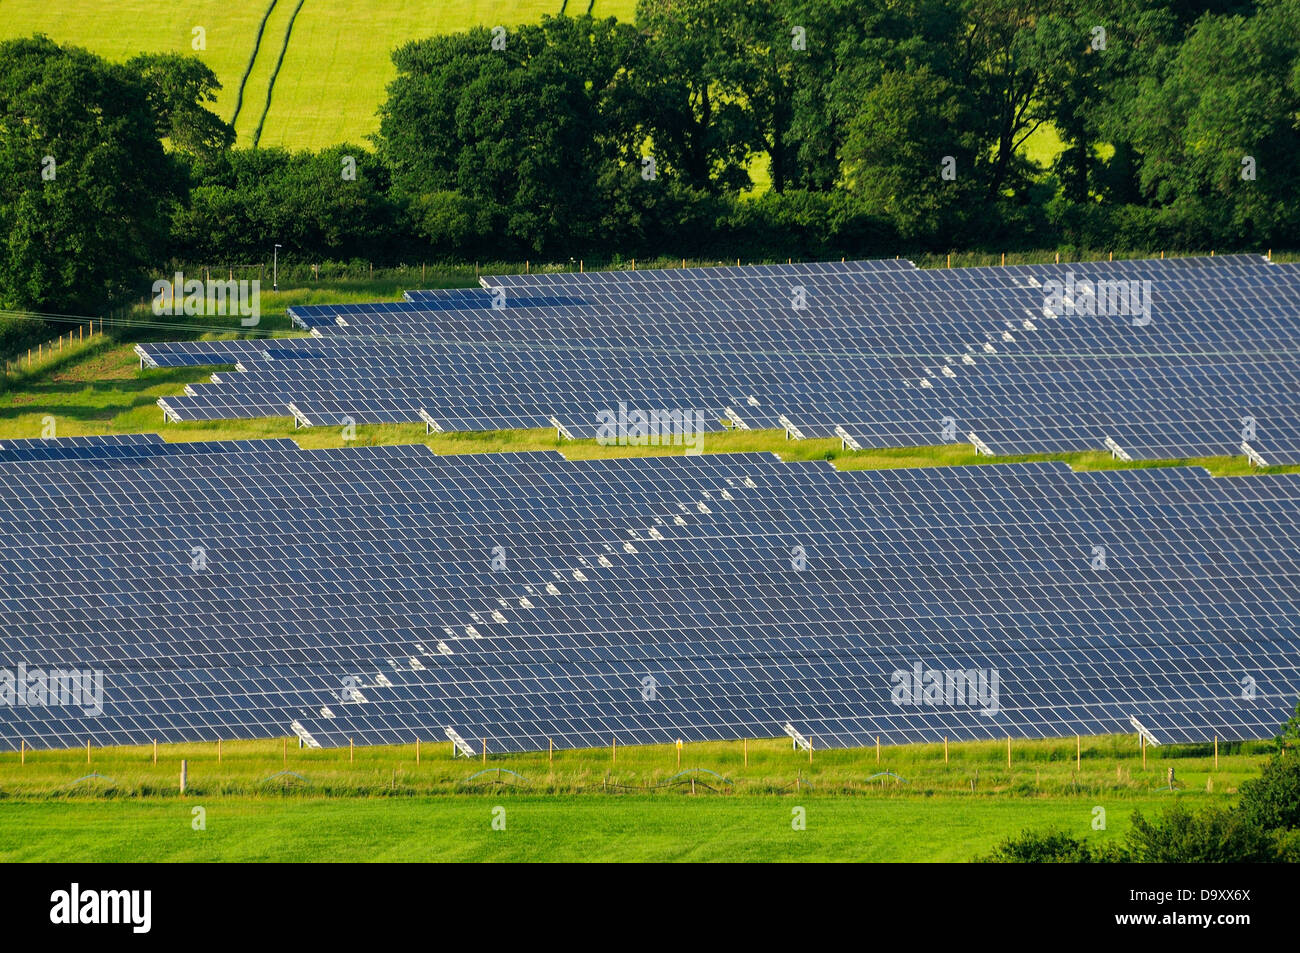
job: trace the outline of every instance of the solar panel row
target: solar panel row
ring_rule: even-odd
[[[1300,461],[1300,394],[1296,373],[1300,269],[1251,255],[1210,258],[925,271],[899,261],[514,276],[484,279],[485,288],[413,292],[400,304],[294,307],[293,317],[313,338],[140,345],[141,362],[154,366],[235,363],[238,370],[159,401],[170,420],[288,415],[310,425],[427,420],[447,431],[559,427],[574,437],[596,436],[604,415],[619,408],[697,411],[706,432],[724,426],[790,428],[807,437],[845,435],[863,447],[916,446],[977,439],[999,454],[1101,449],[1109,438],[1135,458],[1239,453],[1245,441],[1272,463]]]
[[[788,721],[822,746],[969,738],[1126,731],[1133,716],[1166,741],[1272,736],[1300,692],[1295,622],[1300,564],[1300,475],[1215,479],[1195,467],[1076,473],[1058,463],[842,473],[825,463],[785,463],[767,453],[567,461],[557,453],[438,456],[421,445],[302,451],[288,441],[167,444],[143,440],[156,453],[122,458],[123,442],[48,441],[46,456],[0,457],[0,743],[11,748],[274,737],[296,731],[308,744],[391,743],[440,738],[447,727],[496,751],[608,744],[777,736]]]

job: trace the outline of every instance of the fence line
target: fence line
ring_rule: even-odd
[[[102,338],[104,334],[104,319],[100,318],[98,322],[98,333],[96,329],[96,319],[89,319],[87,324],[80,324],[67,332],[47,342],[38,343],[35,347],[29,347],[25,356],[21,354],[4,360],[2,368],[5,377],[16,371],[21,372],[30,370],[34,362],[38,365],[45,360],[53,357],[74,344],[84,343],[93,340],[96,333]]]

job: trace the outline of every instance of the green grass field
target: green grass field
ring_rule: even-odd
[[[1056,828],[1103,840],[1124,834],[1134,809],[1150,814],[1180,798],[1192,805],[1231,804],[1241,781],[1256,775],[1266,745],[1221,746],[1217,770],[1211,745],[1149,749],[1145,768],[1133,736],[1103,737],[1014,742],[1008,768],[1005,742],[951,744],[905,746],[843,750],[795,751],[784,740],[688,744],[680,755],[667,745],[557,752],[451,759],[447,743],[424,743],[418,765],[414,746],[303,751],[276,741],[227,743],[200,745],[160,746],[157,765],[150,748],[123,748],[71,751],[0,755],[0,861],[58,860],[708,860],[969,860],[1025,828]],[[177,791],[180,759],[188,761],[188,793]],[[505,831],[492,828],[495,808],[504,808]],[[805,810],[806,830],[793,829],[796,807]],[[1178,790],[1167,790],[1167,767],[1176,767]],[[195,807],[202,808],[206,830],[194,830]],[[1095,830],[1097,807],[1105,811],[1105,830]]]
[[[488,861],[605,862],[968,861],[1024,829],[1058,828],[1103,841],[1122,835],[1134,808],[1150,814],[1169,800],[1154,798],[1117,804],[1103,833],[1090,830],[1092,804],[1077,799],[1045,798],[1025,802],[989,800],[962,803],[930,799],[863,799],[808,796],[694,799],[539,797],[506,793],[483,797],[331,800],[230,798],[205,803],[195,798],[170,802],[26,803],[4,805],[0,857],[5,862],[231,862]],[[792,806],[806,808],[806,830],[792,830]],[[207,830],[192,830],[193,806],[205,807]],[[504,808],[505,830],[493,829],[494,808]]]
[[[260,145],[313,150],[346,141],[361,144],[379,128],[376,113],[395,74],[390,52],[406,41],[475,27],[540,21],[542,14],[559,14],[562,0],[389,0],[364,5],[353,0],[304,0],[286,46],[285,35],[297,0],[277,0],[255,51],[256,32],[272,0],[184,0],[163,4],[146,0],[4,0],[0,40],[41,32],[60,43],[77,45],[117,61],[141,52],[177,52],[197,55],[213,69],[223,86],[215,111],[228,120],[232,117],[242,74],[251,65],[237,127],[240,145],[248,145],[261,117],[275,61],[284,53]],[[595,0],[593,14],[632,19],[636,0]],[[194,27],[206,30],[206,50],[192,49]],[[585,13],[587,0],[570,2],[570,13]]]

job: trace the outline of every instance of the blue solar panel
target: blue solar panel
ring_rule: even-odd
[[[805,437],[847,436],[860,446],[883,447],[978,441],[997,454],[1101,449],[1109,439],[1137,458],[1241,453],[1244,441],[1271,463],[1300,461],[1300,394],[1296,374],[1300,269],[1253,256],[925,271],[898,261],[491,277],[481,289],[413,292],[402,303],[295,308],[291,313],[313,338],[140,345],[142,361],[155,366],[236,363],[240,371],[159,401],[170,420],[291,415],[311,425],[432,420],[445,431],[561,427],[572,436],[595,435],[602,412],[618,407],[695,410],[714,428],[792,428]],[[1093,315],[1070,296],[1070,308],[1048,305],[1048,281],[1149,282],[1148,314]]]
[[[1061,463],[841,472],[824,462],[786,463],[767,453],[567,461],[557,453],[438,455],[421,446],[302,450],[282,441],[185,445],[143,457],[0,459],[0,681],[26,686],[0,709],[0,743],[11,748],[272,737],[297,732],[308,744],[391,743],[442,737],[448,727],[497,751],[602,744],[772,736],[789,723],[824,746],[971,738],[1127,731],[1133,716],[1166,741],[1271,737],[1300,694],[1300,657],[1294,623],[1300,574],[1300,475],[1215,479],[1196,467],[1076,473]],[[49,702],[50,673],[101,673],[102,693]]]

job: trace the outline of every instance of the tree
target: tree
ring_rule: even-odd
[[[1056,29],[1087,40],[1071,48],[1071,54],[1054,74],[1044,97],[1044,110],[1066,147],[1055,166],[1068,199],[1082,204],[1094,195],[1115,205],[1140,201],[1130,118],[1143,80],[1159,73],[1181,39],[1182,30],[1172,10],[1149,0],[1111,0],[1105,3],[1085,2],[1068,16],[1063,16]],[[1098,147],[1110,145],[1110,157],[1102,158]]]
[[[157,123],[145,83],[127,67],[108,63],[84,50],[60,47],[40,36],[0,43],[0,235],[0,303],[9,308],[92,315],[135,288],[137,279],[162,248],[166,235],[168,209],[182,186],[178,168],[165,154],[156,134]]]
[[[1299,219],[1292,199],[1300,185],[1300,133],[1295,118],[1300,111],[1300,3],[1290,0],[1262,2],[1255,16],[1203,17],[1158,72],[1142,79],[1127,115],[1128,137],[1139,153],[1137,168],[1142,196],[1151,204],[1206,227],[1212,240],[1249,245],[1273,235],[1293,234]]]
[[[157,138],[168,141],[173,149],[196,155],[206,155],[229,148],[236,141],[233,127],[206,107],[216,102],[216,95],[221,85],[210,68],[196,57],[164,53],[160,54],[141,54],[127,61],[126,68],[141,76],[146,86],[149,104],[157,118]]]
[[[1293,752],[1287,753],[1272,758],[1265,764],[1260,777],[1243,783],[1238,809],[1249,823],[1262,830],[1300,830],[1300,757]]]
[[[952,231],[964,210],[979,199],[972,169],[976,161],[976,142],[969,133],[963,133],[960,96],[949,81],[922,66],[910,71],[888,71],[862,99],[860,109],[851,121],[844,146],[844,185],[862,199],[868,210],[893,220],[904,237],[913,240]]]
[[[189,206],[177,213],[174,225],[175,251],[180,257],[203,261],[260,260],[276,242],[281,244],[289,257],[328,259],[384,257],[393,239],[396,211],[387,196],[389,188],[386,170],[361,146],[339,145],[318,153],[291,153],[282,149],[239,149],[215,154],[195,164],[199,184],[191,192]]]
[[[1298,701],[1291,717],[1282,725],[1280,733],[1277,739],[1279,746],[1286,748],[1293,748],[1300,740],[1300,701]]]
[[[506,32],[494,48],[492,33],[485,29],[410,43],[393,54],[399,73],[382,108],[378,148],[402,200],[427,209],[435,193],[459,194],[501,226],[507,249],[564,255],[599,243],[600,182],[607,167],[629,160],[631,137],[621,116],[628,107],[625,61],[635,57],[641,38],[629,25],[587,17],[545,17],[541,25],[516,27]]]
[[[760,141],[753,115],[742,101],[743,44],[739,22],[745,0],[638,0],[636,26],[649,34],[649,51],[640,68],[631,75],[643,106],[642,127],[652,144],[657,167],[692,190],[737,192],[750,186],[748,164]]]
[[[937,0],[923,0],[903,5],[880,0],[786,0],[786,23],[803,27],[806,50],[792,57],[792,116],[784,138],[788,145],[785,176],[790,187],[828,192],[840,179],[841,154],[851,118],[856,114],[864,91],[876,83],[884,71],[907,68],[909,55],[926,41],[918,40],[942,22],[942,17],[930,17]]]

